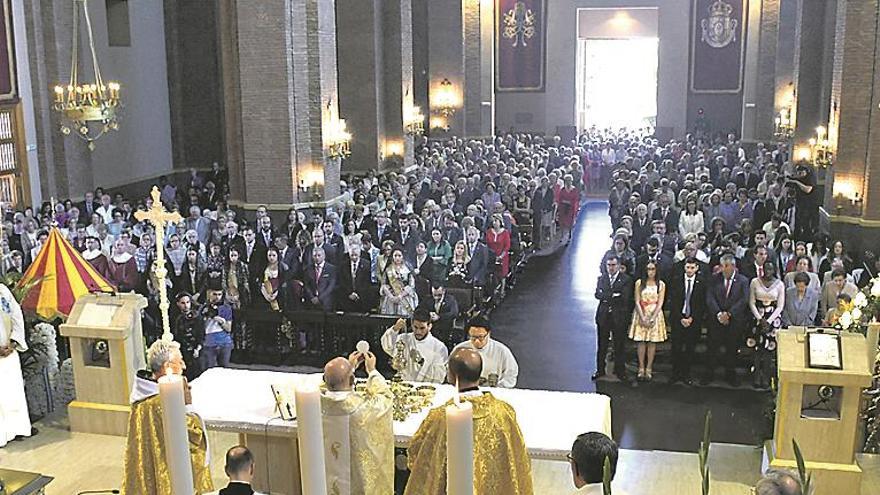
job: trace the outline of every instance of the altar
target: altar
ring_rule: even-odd
[[[248,446],[253,453],[257,463],[255,489],[274,494],[294,495],[300,493],[298,474],[299,468],[296,439],[296,422],[282,420],[275,407],[271,385],[321,382],[321,374],[308,375],[268,371],[259,371],[212,368],[192,382],[192,406],[201,415],[209,430],[237,433],[242,444]],[[611,417],[610,398],[599,394],[513,389],[485,388],[499,398],[511,404],[515,410],[531,458],[564,461],[577,434],[594,431],[611,436]],[[426,408],[402,421],[395,421],[393,427],[397,447],[406,447],[430,409]],[[438,385],[431,407],[439,406],[453,397],[454,387],[447,385]]]

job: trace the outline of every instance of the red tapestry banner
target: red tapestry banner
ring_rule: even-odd
[[[17,90],[15,66],[13,34],[12,29],[12,14],[10,0],[0,0],[0,14],[2,14],[2,20],[0,20],[0,100],[10,100],[18,97]]]
[[[742,81],[746,26],[747,0],[693,0],[690,72],[691,91],[697,93],[739,93],[742,88]]]
[[[544,91],[545,64],[546,0],[497,0],[495,8],[496,90],[500,92],[511,91]]]

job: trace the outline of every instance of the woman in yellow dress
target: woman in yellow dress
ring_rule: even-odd
[[[657,265],[653,262],[648,262],[645,268],[645,274],[635,282],[635,308],[629,332],[629,338],[637,343],[638,359],[639,363],[638,380],[652,381],[652,369],[657,343],[664,342],[667,338],[667,332],[663,312],[663,306],[665,295],[665,284],[657,277]]]

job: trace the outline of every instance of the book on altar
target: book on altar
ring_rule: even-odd
[[[296,419],[295,390],[294,384],[290,383],[284,384],[274,384],[270,385],[276,404],[276,409],[279,413],[282,419],[286,421],[292,421]]]

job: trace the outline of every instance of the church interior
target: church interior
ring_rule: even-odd
[[[880,103],[880,0],[0,0],[0,477],[0,494],[548,495],[553,494],[867,495],[880,493],[880,250]]]

